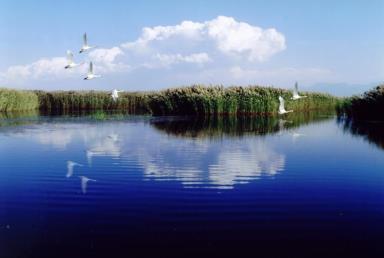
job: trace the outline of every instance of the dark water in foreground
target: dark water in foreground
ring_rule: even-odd
[[[384,257],[384,157],[382,124],[351,124],[323,114],[290,115],[284,121],[275,118],[265,119],[250,119],[201,120],[181,118],[119,117],[101,121],[88,117],[57,117],[1,118],[0,137],[0,257],[239,257]],[[68,160],[82,164],[68,169]]]

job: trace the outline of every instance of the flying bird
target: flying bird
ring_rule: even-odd
[[[279,103],[279,108],[278,112],[280,115],[288,113],[293,112],[293,110],[288,110],[288,112],[285,108],[285,103],[284,99],[280,96],[279,95],[279,99],[280,105]]]
[[[79,52],[80,53],[82,53],[94,48],[96,47],[94,46],[92,46],[88,45],[87,35],[88,34],[84,33],[83,38],[83,45]]]
[[[117,91],[119,90],[114,89],[111,94],[111,96],[113,100],[113,101],[117,101],[118,97],[119,97],[118,94],[119,92],[123,92],[121,91]]]
[[[77,64],[74,62],[73,57],[73,53],[69,50],[67,50],[67,65],[63,68],[68,69],[73,68],[78,66],[82,64],[84,63]]]
[[[73,175],[73,171],[75,166],[82,166],[84,165],[71,161],[67,161],[67,172],[66,177],[68,178],[72,176]]]
[[[293,95],[291,99],[294,100],[296,100],[307,97],[308,96],[300,96],[298,92],[298,84],[296,81],[293,91]]]
[[[83,193],[84,194],[85,194],[87,190],[88,182],[92,181],[95,182],[96,182],[96,180],[88,178],[89,177],[83,176],[79,176],[79,177],[81,180],[81,189]]]
[[[92,79],[101,77],[101,75],[97,75],[93,73],[93,63],[91,62],[90,61],[89,68],[87,75],[84,79],[85,80],[90,80]]]

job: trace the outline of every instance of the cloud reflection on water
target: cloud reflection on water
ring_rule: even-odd
[[[269,143],[259,136],[247,136],[247,140],[240,138],[221,138],[217,140],[206,138],[187,138],[170,137],[160,133],[147,124],[121,123],[112,122],[96,124],[77,124],[69,122],[38,125],[18,133],[19,136],[27,137],[36,141],[40,144],[52,146],[56,150],[71,152],[74,147],[79,144],[83,146],[83,152],[77,155],[85,155],[77,160],[87,159],[90,166],[95,158],[102,157],[109,157],[123,161],[132,161],[142,168],[144,180],[155,180],[180,181],[184,187],[232,188],[237,184],[243,184],[255,179],[259,179],[265,176],[272,177],[284,170],[285,162],[285,155],[278,152]],[[119,166],[119,163],[110,161],[110,164],[102,164],[107,167]]]

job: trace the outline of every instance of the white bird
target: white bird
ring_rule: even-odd
[[[284,99],[280,96],[279,95],[279,99],[280,105],[279,103],[279,108],[278,112],[280,115],[288,113],[293,112],[293,110],[288,110],[288,112],[285,108],[285,103]]]
[[[92,79],[101,77],[101,75],[97,75],[93,73],[93,63],[91,62],[90,61],[89,68],[87,75],[84,79],[85,80],[90,80]]]
[[[121,91],[117,91],[119,90],[114,89],[111,94],[111,96],[113,100],[113,101],[117,101],[118,97],[119,97],[118,94],[119,92],[123,92]]]
[[[87,35],[88,34],[84,33],[83,38],[83,45],[79,52],[80,53],[82,53],[91,49],[95,48],[95,46],[92,46],[88,45],[87,39]]]
[[[75,166],[82,166],[84,165],[71,161],[67,161],[67,172],[66,177],[68,178],[72,176],[73,174],[74,165]]]
[[[82,64],[84,63],[82,63],[76,64],[73,59],[73,53],[69,50],[67,50],[67,65],[63,68],[67,69],[76,67]]]
[[[300,96],[298,92],[298,84],[296,81],[293,91],[293,95],[291,99],[293,100],[297,100],[302,98],[306,98],[308,96]]]
[[[88,178],[89,177],[83,176],[79,176],[79,177],[81,180],[81,189],[84,194],[86,193],[87,189],[88,182],[91,181],[96,182],[96,180]]]

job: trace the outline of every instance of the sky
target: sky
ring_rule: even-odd
[[[384,0],[358,1],[319,1],[250,1],[244,0],[228,1],[173,1],[169,0],[159,1],[48,1],[38,0],[32,1],[0,0],[0,87],[53,90],[93,89],[110,90],[116,88],[129,91],[161,89],[195,84],[248,85],[258,85],[291,88],[297,80],[301,89],[324,91],[340,95],[357,94],[384,81]],[[84,32],[88,34],[88,43],[98,47],[79,55]],[[70,49],[74,55],[74,61],[82,65],[72,69],[64,69],[67,63],[66,53]],[[90,81],[84,80],[90,61],[94,63],[94,72],[102,77]]]

